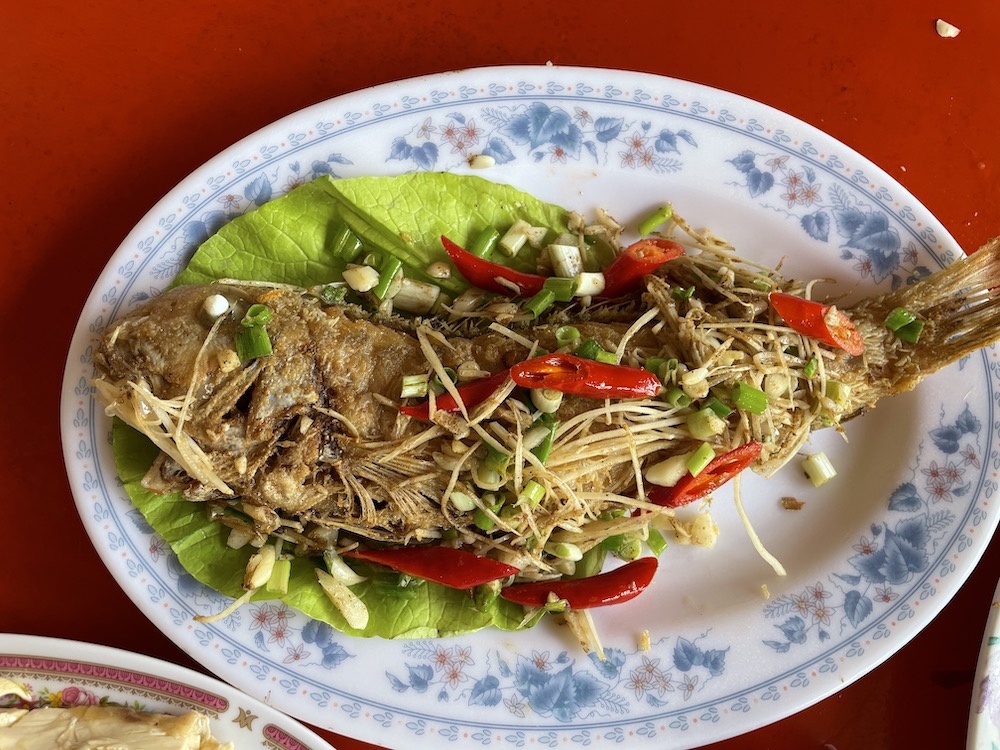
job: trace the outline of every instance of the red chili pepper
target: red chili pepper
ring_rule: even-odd
[[[667,262],[685,253],[681,244],[662,238],[647,238],[634,243],[625,249],[604,271],[605,288],[599,296],[609,298],[622,296],[637,288],[643,277],[654,272]]]
[[[799,333],[816,339],[831,346],[842,349],[854,357],[864,353],[864,341],[856,326],[847,316],[835,307],[781,292],[770,292],[769,301],[774,310],[784,319],[787,325]]]
[[[660,390],[661,384],[658,378],[646,370],[596,361],[567,354],[552,353],[520,362],[511,368],[510,374],[515,383],[523,387],[552,389],[563,393],[591,398],[641,398],[655,396]]]
[[[487,399],[505,382],[510,370],[504,370],[489,376],[468,382],[456,387],[466,408],[473,408]],[[430,407],[428,400],[417,404],[400,407],[401,413],[422,421],[429,421]],[[453,412],[459,411],[459,405],[456,399],[448,392],[436,398],[435,406],[438,411]]]
[[[531,297],[544,287],[545,277],[539,275],[521,272],[476,256],[442,235],[441,240],[446,251],[462,276],[476,287],[503,295],[517,297]],[[498,277],[517,287],[517,292],[510,286],[497,281]]]
[[[501,589],[501,596],[509,601],[529,607],[544,607],[548,602],[550,593],[567,602],[570,609],[585,609],[625,602],[635,597],[649,585],[658,566],[657,558],[653,557],[642,557],[611,571],[587,578],[541,581],[511,585]]]
[[[397,571],[435,582],[451,588],[462,589],[471,589],[481,584],[511,576],[519,572],[518,568],[487,557],[481,557],[465,550],[438,546],[418,546],[366,550],[356,549],[343,553],[343,557],[363,560],[380,564]]]
[[[757,441],[752,441],[714,458],[697,476],[687,474],[672,487],[650,486],[646,493],[647,499],[656,504],[676,508],[690,503],[709,495],[742,471],[760,455],[763,445]]]

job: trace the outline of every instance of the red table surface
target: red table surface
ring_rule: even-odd
[[[6,4],[0,24],[0,256],[0,319],[2,326],[0,565],[0,630],[104,643],[202,669],[140,613],[104,568],[81,526],[64,474],[58,426],[58,395],[67,347],[80,310],[97,275],[131,228],[165,192],[224,147],[283,115],[330,97],[391,80],[473,66],[552,63],[638,70],[682,78],[747,95],[818,126],[884,168],[932,211],[967,251],[1000,232],[1000,63],[1000,2],[958,2],[679,2],[632,0],[615,4],[562,0],[494,4],[417,2],[221,0],[176,4],[111,0],[63,3],[33,0]],[[1000,566],[1000,548],[994,543],[958,594],[924,631],[885,664],[817,705],[769,726],[713,746],[721,750],[794,748],[963,747],[977,655]],[[957,38],[943,39],[934,30],[941,13],[962,30]],[[341,750],[372,747],[342,736],[324,733]]]

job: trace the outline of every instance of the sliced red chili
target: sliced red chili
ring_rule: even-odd
[[[657,558],[653,557],[642,557],[611,571],[587,578],[513,584],[502,589],[501,596],[509,601],[529,607],[543,607],[548,603],[550,593],[567,602],[570,609],[585,609],[625,602],[635,597],[649,585],[658,566]]]
[[[479,556],[465,550],[438,546],[419,546],[367,550],[357,549],[343,553],[343,557],[363,560],[383,565],[397,571],[435,582],[451,588],[470,589],[482,584],[514,575],[519,572],[518,568],[493,559]]]
[[[481,258],[469,252],[446,237],[442,235],[441,240],[444,248],[462,276],[474,286],[485,290],[512,297],[530,297],[542,290],[546,278],[539,275],[522,272]],[[502,279],[508,283],[503,283],[497,279]]]
[[[684,254],[684,247],[673,241],[662,238],[647,238],[634,243],[625,249],[604,271],[605,288],[599,296],[610,298],[622,296],[635,290],[639,285],[643,277],[652,273],[669,261]]]
[[[510,370],[503,370],[490,376],[467,382],[457,387],[458,392],[462,398],[462,402],[467,409],[473,408],[488,399],[507,379]],[[430,406],[428,401],[424,401],[418,404],[404,406],[399,409],[401,413],[422,421],[428,421],[430,416]],[[460,410],[458,402],[450,393],[446,393],[435,399],[435,408],[440,411],[455,412]]]
[[[647,499],[656,504],[674,508],[685,505],[707,496],[723,485],[750,465],[761,454],[762,444],[757,441],[752,441],[714,458],[697,476],[687,474],[672,487],[650,485],[646,492]]]
[[[521,387],[550,389],[569,394],[592,398],[643,398],[655,396],[660,391],[661,383],[655,375],[643,369],[600,362],[567,354],[553,353],[523,361],[513,366],[510,371],[511,378]]]
[[[834,347],[842,349],[852,356],[858,356],[864,352],[864,341],[859,331],[853,322],[836,307],[782,292],[770,292],[769,301],[772,307],[784,320],[787,325],[798,332]]]

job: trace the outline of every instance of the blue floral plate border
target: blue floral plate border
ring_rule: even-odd
[[[745,256],[783,266],[791,275],[837,279],[848,298],[909,284],[954,259],[962,250],[922,205],[882,170],[827,134],[758,102],[688,82],[626,71],[541,66],[483,68],[412,79],[345,95],[295,113],[242,140],[191,174],[146,215],[112,256],[87,301],[68,355],[61,406],[65,462],[81,518],[104,563],[137,606],[174,641],[222,679],[307,722],[384,746],[573,745],[624,743],[689,748],[733,736],[792,714],[853,682],[904,646],[950,600],[977,562],[998,524],[991,505],[1000,453],[996,352],[981,351],[931,377],[915,391],[884,401],[871,415],[848,425],[846,440],[819,432],[813,444],[833,457],[841,477],[816,490],[790,467],[770,480],[750,478],[743,489],[754,525],[790,573],[781,579],[755,554],[725,492],[712,505],[722,538],[714,551],[671,546],[650,592],[619,609],[594,611],[609,657],[604,663],[580,653],[562,629],[546,624],[517,635],[490,631],[437,641],[376,641],[348,638],[283,606],[259,602],[212,626],[197,624],[192,615],[221,607],[221,597],[192,580],[127,500],[116,478],[109,448],[109,423],[91,394],[92,348],[101,331],[120,314],[162,290],[198,244],[229,220],[321,174],[341,177],[437,169],[470,174],[473,156],[491,156],[492,167],[474,172],[581,211],[603,207],[628,225],[666,199],[691,221],[730,239]],[[783,510],[778,499],[791,494],[806,502],[797,512]],[[641,631],[649,631],[650,648],[640,647]]]

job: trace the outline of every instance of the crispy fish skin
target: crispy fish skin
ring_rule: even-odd
[[[453,470],[437,461],[466,420],[454,416],[431,427],[399,415],[397,402],[403,375],[428,372],[428,363],[412,324],[375,320],[354,307],[324,306],[315,297],[293,290],[250,284],[214,284],[174,288],[124,317],[104,337],[94,359],[105,399],[129,399],[129,383],[140,383],[159,399],[172,400],[183,415],[183,430],[204,452],[228,493],[190,477],[172,460],[163,456],[147,477],[148,486],[159,491],[182,489],[190,499],[237,498],[265,534],[290,516],[302,525],[335,526],[387,541],[406,542],[456,524],[444,501]],[[913,388],[924,376],[1000,338],[1000,304],[990,290],[1000,284],[1000,241],[994,240],[975,254],[894,293],[868,299],[846,310],[865,338],[865,353],[858,358],[827,349],[821,355],[826,380],[836,380],[851,387],[848,402],[836,405],[807,378],[791,384],[775,416],[740,415],[731,428],[766,443],[759,470],[774,470],[795,453],[811,431],[834,413],[840,422],[867,411],[882,397]],[[752,289],[705,290],[705,300],[679,301],[670,290],[690,269],[671,267],[665,278],[649,277],[643,308],[656,308],[658,316],[630,340],[623,361],[637,362],[653,354],[671,354],[716,385],[747,378],[762,386],[767,371],[785,372],[783,351],[796,341],[820,351],[781,326],[766,304],[766,292]],[[528,356],[528,348],[506,336],[489,332],[474,336],[434,335],[426,338],[444,366],[456,369],[470,362],[484,372],[496,372]],[[247,307],[258,302],[273,312],[268,327],[274,354],[229,370],[224,364]],[[577,490],[637,494],[637,478],[628,456],[616,467],[576,475]],[[902,305],[927,321],[919,345],[902,344],[884,326],[885,315]],[[614,351],[629,326],[625,323],[576,323],[583,335]],[[206,297],[222,293],[232,305],[229,313],[213,322],[202,312]],[[555,349],[554,326],[539,326],[519,332],[546,349]],[[594,406],[581,399],[566,398],[557,416],[564,421]],[[670,453],[659,445],[640,456],[647,464]],[[629,430],[619,418],[587,429]],[[524,418],[507,408],[508,426]],[[691,440],[678,439],[676,451],[688,448]]]

